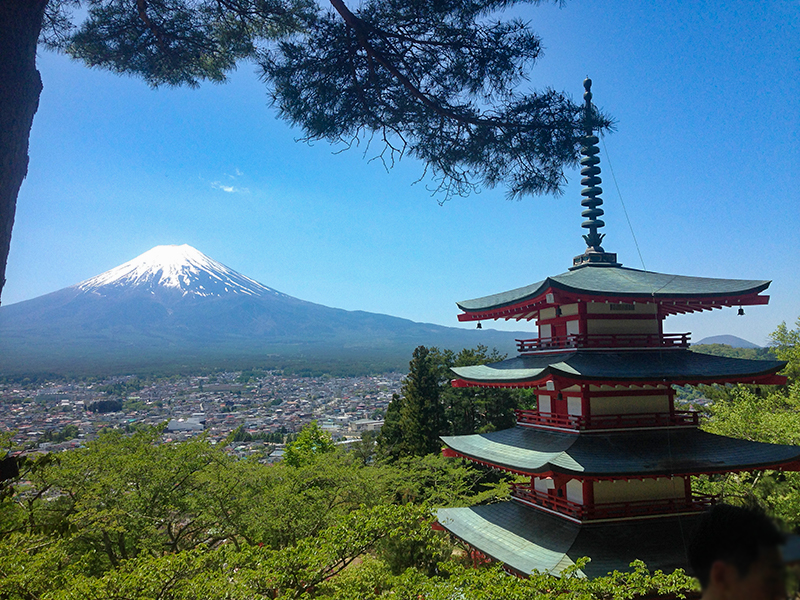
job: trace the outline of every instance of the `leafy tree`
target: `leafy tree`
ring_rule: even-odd
[[[142,553],[156,555],[219,542],[226,533],[215,529],[204,508],[208,503],[202,472],[232,460],[203,439],[177,444],[155,444],[161,433],[159,428],[151,428],[127,436],[116,430],[105,432],[95,441],[88,443],[86,448],[60,454],[47,468],[37,470],[29,476],[30,484],[15,496],[16,508],[24,513],[24,520],[18,529],[29,534],[70,533],[73,549],[93,553],[96,569],[105,570]]]
[[[123,409],[123,403],[118,400],[101,400],[90,403],[87,408],[90,412],[105,413],[118,412]]]
[[[93,66],[142,77],[149,85],[197,85],[202,81],[225,81],[226,74],[246,59],[259,62],[280,115],[303,129],[307,140],[325,139],[350,145],[364,142],[377,144],[376,153],[388,166],[405,153],[421,159],[446,199],[455,194],[467,194],[477,186],[506,185],[511,195],[559,191],[564,179],[563,168],[575,163],[586,123],[582,108],[566,95],[552,90],[524,93],[517,91],[541,51],[541,42],[522,21],[496,19],[496,12],[525,0],[443,0],[367,0],[352,10],[341,0],[331,0],[327,9],[312,0],[6,0],[0,4],[0,294],[3,285],[17,196],[28,167],[28,140],[43,84],[35,64],[37,41]],[[607,127],[610,121],[597,112],[589,117],[594,127]]]
[[[480,345],[473,349],[464,349],[457,354],[446,356],[447,380],[442,393],[442,399],[445,406],[449,435],[458,435],[497,430],[511,427],[516,423],[514,410],[519,404],[521,395],[519,391],[497,388],[454,388],[448,384],[452,374],[449,368],[476,365],[497,362],[507,358],[495,349],[489,350],[486,346]]]
[[[701,353],[734,358],[740,358],[758,360],[773,359],[773,356],[768,348],[736,348],[726,344],[715,343],[713,344],[694,344],[690,346],[690,350]]]
[[[438,452],[441,446],[438,436],[444,431],[444,411],[440,400],[439,365],[435,358],[439,350],[419,346],[414,351],[409,367],[409,373],[403,383],[400,396],[395,395],[390,403],[379,438],[379,447],[382,454],[393,459],[403,456],[421,456]]]
[[[284,453],[283,460],[287,465],[294,467],[300,467],[311,463],[319,455],[331,452],[335,449],[335,445],[330,435],[321,429],[316,421],[312,421],[302,429],[295,441],[287,445]]]
[[[510,494],[510,481],[515,480],[515,476],[477,466],[465,460],[444,457],[440,454],[429,454],[425,456],[416,456],[402,457],[395,462],[390,472],[401,477],[392,483],[395,502],[420,504],[433,508],[444,506],[467,506],[495,501],[508,498]]]
[[[68,424],[60,431],[49,430],[44,433],[39,440],[39,442],[53,442],[57,443],[71,440],[78,437],[79,431],[78,427],[73,424]]]
[[[709,409],[709,417],[703,426],[705,430],[722,435],[755,441],[779,444],[800,445],[800,383],[797,379],[798,367],[798,331],[789,331],[783,323],[771,335],[777,357],[789,362],[784,372],[790,378],[786,387],[738,385],[731,388],[704,388],[714,400]],[[759,471],[754,473],[734,473],[701,478],[697,486],[703,491],[723,494],[726,502],[742,504],[757,504],[763,506],[793,529],[800,530],[800,472]]]
[[[449,384],[454,375],[450,368],[496,362],[506,358],[495,349],[490,350],[485,346],[480,345],[472,349],[464,349],[459,352],[421,347],[415,349],[409,372],[400,394],[394,396],[388,407],[378,441],[379,454],[395,459],[401,456],[422,455],[439,451],[440,443],[437,436],[445,434],[466,434],[496,430],[513,426],[515,422],[514,410],[519,405],[524,394],[517,391],[487,388],[454,388]]]
[[[789,330],[784,321],[779,325],[775,331],[770,334],[771,344],[771,349],[778,358],[788,362],[787,367],[782,372],[793,381],[797,381],[800,376],[800,316],[795,323],[796,328],[793,330]]]

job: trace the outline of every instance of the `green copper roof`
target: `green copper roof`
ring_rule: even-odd
[[[519,426],[508,429],[484,434],[440,437],[447,446],[468,457],[523,473],[559,472],[569,474],[604,477],[609,476],[660,475],[722,472],[764,468],[800,460],[800,447],[760,443],[714,435],[695,429],[669,429],[572,434]]]
[[[737,296],[757,293],[767,288],[771,282],[766,280],[742,280],[694,277],[657,273],[622,267],[608,267],[587,266],[552,277],[528,286],[493,295],[456,303],[465,312],[482,311],[499,308],[537,297],[551,287],[572,292],[603,296],[673,298],[687,299],[720,296]]]
[[[738,359],[701,354],[684,349],[655,350],[617,351],[577,350],[570,352],[520,356],[492,364],[452,368],[454,374],[468,382],[510,384],[540,380],[550,375],[572,379],[620,381],[655,380],[663,381],[698,382],[719,379],[746,382],[748,378],[772,375],[787,364],[781,361]]]
[[[631,562],[637,559],[643,560],[651,570],[659,569],[670,572],[678,568],[688,568],[685,550],[697,524],[698,515],[690,515],[612,523],[580,525],[511,501],[496,504],[466,508],[439,509],[437,516],[439,523],[459,538],[520,573],[529,574],[534,570],[545,571],[558,575],[579,558],[586,556],[592,559],[582,573],[589,577],[602,576],[614,570],[629,571]]]

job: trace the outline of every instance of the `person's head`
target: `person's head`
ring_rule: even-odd
[[[771,519],[761,511],[726,505],[717,505],[705,514],[700,523],[689,549],[690,564],[704,591],[704,597],[755,600],[773,600],[786,598],[783,565],[780,548],[786,539]]]

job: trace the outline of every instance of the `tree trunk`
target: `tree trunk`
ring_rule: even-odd
[[[5,283],[5,275],[18,194],[23,180],[27,173],[29,136],[42,88],[41,77],[36,68],[36,50],[47,0],[0,0],[0,296]]]

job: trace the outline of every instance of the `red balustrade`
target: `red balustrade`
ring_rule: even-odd
[[[535,410],[523,410],[519,409],[515,411],[518,424],[583,430],[588,429],[618,429],[634,427],[699,426],[699,413],[695,411],[679,411],[659,413],[639,413],[583,416],[579,415],[568,415],[549,413],[541,413]]]
[[[519,484],[512,484],[512,497],[534,506],[545,508],[566,516],[583,521],[602,519],[628,518],[654,515],[704,511],[714,505],[720,499],[720,495],[714,495],[694,493],[688,498],[660,499],[653,499],[611,503],[581,504],[547,493],[530,488],[528,484]]]
[[[663,334],[572,334],[548,338],[516,339],[518,352],[522,354],[547,350],[571,348],[639,348],[688,347],[691,333],[665,333]]]

